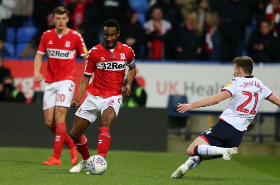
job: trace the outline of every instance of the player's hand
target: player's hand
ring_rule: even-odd
[[[126,97],[130,96],[131,92],[131,86],[129,85],[125,85],[124,89],[122,93],[123,98],[124,97]]]
[[[72,106],[76,108],[77,108],[81,99],[78,97],[74,98],[74,100],[72,102]]]
[[[43,79],[43,77],[41,73],[35,73],[34,78],[35,81],[38,82],[42,81]]]
[[[187,111],[192,109],[193,108],[191,104],[184,104],[178,103],[178,104],[177,108],[178,106],[177,110],[179,113],[183,113]]]

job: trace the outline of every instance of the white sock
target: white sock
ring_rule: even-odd
[[[200,163],[200,157],[198,156],[191,156],[193,157],[189,157],[187,161],[184,163],[189,166],[188,167],[189,170],[192,169],[196,168]]]
[[[216,147],[217,146],[203,145],[198,145],[198,146],[197,150],[200,155],[202,156],[217,155],[223,155],[224,153],[228,148]]]

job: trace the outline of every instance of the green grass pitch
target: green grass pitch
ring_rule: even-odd
[[[163,153],[141,152],[115,151],[109,151],[107,156],[108,168],[106,172],[102,175],[86,175],[86,169],[80,173],[69,173],[69,170],[72,166],[70,162],[70,157],[68,150],[64,149],[61,156],[62,166],[46,166],[41,164],[48,156],[52,154],[52,149],[20,148],[0,147],[0,184],[3,185],[42,185],[47,184],[52,185],[56,184],[67,185],[84,185],[88,184],[101,185],[168,185],[177,184],[175,185],[185,184],[213,185],[224,184],[238,184],[242,185],[247,184],[258,185],[269,184],[280,184],[280,158],[268,156],[244,156],[237,154],[229,161],[224,161],[220,159],[202,162],[196,169],[187,172],[182,179],[170,179],[171,174],[187,159],[187,155],[183,153]],[[91,151],[91,155],[96,154],[96,151]]]

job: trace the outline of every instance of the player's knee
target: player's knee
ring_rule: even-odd
[[[194,148],[192,147],[188,147],[187,151],[186,151],[188,155],[192,156],[193,154],[194,156]]]
[[[58,110],[55,114],[55,122],[57,123],[63,121],[61,120],[65,120],[65,116],[66,116],[63,112],[59,111]]]
[[[83,135],[76,132],[76,131],[72,129],[70,133],[70,137],[75,140],[80,139],[82,136]]]
[[[48,127],[52,128],[53,126],[54,121],[53,118],[49,117],[45,117],[45,123],[46,123]]]

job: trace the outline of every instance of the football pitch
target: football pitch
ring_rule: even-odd
[[[262,184],[280,184],[280,158],[275,156],[250,156],[234,155],[230,161],[224,161],[220,159],[202,162],[196,169],[187,172],[182,179],[170,179],[171,174],[187,159],[187,155],[183,153],[164,153],[142,152],[118,151],[109,151],[106,159],[108,163],[108,170],[102,175],[86,175],[86,169],[80,173],[69,173],[69,170],[72,166],[70,162],[70,157],[68,150],[64,149],[61,156],[62,166],[48,166],[42,165],[43,161],[47,160],[47,156],[52,154],[53,149],[26,148],[0,147],[0,184],[3,185],[9,184],[14,185],[28,185],[32,184],[41,185],[47,184],[54,185],[54,184],[69,185],[89,184],[100,185],[157,185],[204,184],[211,185],[224,184],[251,184],[255,185]],[[91,150],[91,155],[97,154],[95,150]]]

